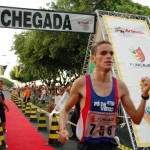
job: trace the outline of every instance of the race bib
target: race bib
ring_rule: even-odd
[[[89,111],[87,118],[86,124],[86,128],[85,137],[89,137],[96,138],[104,137],[113,138],[115,136],[116,124],[116,117],[117,117],[116,113],[112,112],[113,113],[99,112],[95,112]]]

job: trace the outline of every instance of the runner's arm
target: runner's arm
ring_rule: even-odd
[[[123,92],[123,96],[122,94],[121,99],[122,104],[125,109],[127,113],[135,124],[140,124],[141,121],[144,115],[146,104],[146,100],[145,100],[141,98],[141,101],[137,109],[135,107],[132,100],[131,99],[127,86],[122,82],[121,84],[121,88]],[[142,86],[142,95],[146,97],[147,95],[148,97],[148,93],[150,89],[150,80],[148,79],[144,80],[146,81],[142,81],[144,82]]]
[[[80,97],[80,86],[81,88],[80,84],[80,80],[77,79],[73,85],[71,89],[69,98],[66,104],[60,113],[59,122],[60,132],[58,134],[58,141],[62,143],[65,143],[68,138],[69,134],[67,130],[66,131],[66,126],[69,114],[70,109],[79,101]]]

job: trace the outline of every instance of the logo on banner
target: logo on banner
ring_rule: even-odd
[[[129,50],[134,58],[140,63],[130,63],[130,66],[133,67],[141,67],[150,68],[150,64],[147,64],[143,63],[145,60],[145,56],[143,52],[139,46],[137,49],[131,48]]]
[[[115,32],[119,32],[125,34],[125,33],[138,34],[143,35],[144,33],[144,32],[130,29],[126,29],[121,27],[116,27],[115,30]]]
[[[117,27],[116,29],[115,27],[115,32],[125,33],[125,29],[121,28],[122,27]]]
[[[90,21],[77,21],[77,25],[78,24],[84,28],[85,30],[89,30],[90,28],[90,24],[92,24],[92,22]]]
[[[145,57],[143,52],[142,51],[140,47],[139,47],[136,49],[133,48],[129,49],[131,53],[137,61],[142,62],[146,61],[145,60]]]

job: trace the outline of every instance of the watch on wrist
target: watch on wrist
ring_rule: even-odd
[[[142,99],[147,100],[149,99],[149,95],[147,96],[145,96],[141,95]]]

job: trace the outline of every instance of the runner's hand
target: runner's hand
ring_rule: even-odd
[[[141,80],[141,84],[142,88],[143,96],[148,96],[150,89],[150,78],[146,77],[143,77]]]
[[[63,144],[69,139],[69,134],[67,130],[62,130],[58,132],[58,141]]]

